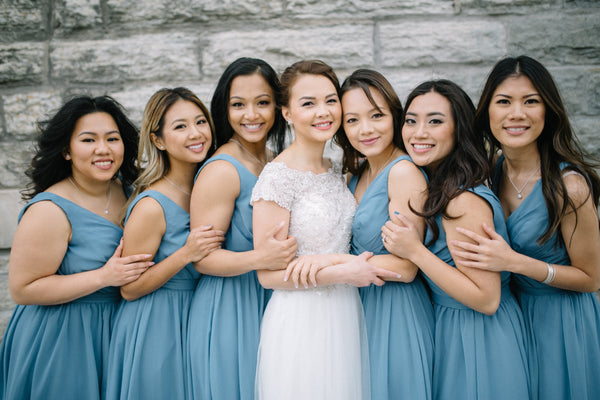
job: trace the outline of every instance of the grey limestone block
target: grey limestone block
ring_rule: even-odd
[[[16,42],[8,44],[0,44],[0,85],[5,84],[38,84],[44,82],[44,63],[46,52],[46,44],[35,42]]]
[[[195,39],[192,35],[176,32],[174,33],[142,34],[112,39],[88,40],[59,40],[51,42],[50,49],[51,76],[53,80],[64,81],[71,84],[76,83],[98,84],[128,81],[195,79],[200,78]]]
[[[59,91],[51,89],[46,91],[22,92],[1,96],[3,104],[4,118],[6,122],[6,133],[10,136],[18,140],[32,139],[33,135],[37,133],[37,122],[47,118],[61,106],[62,99]]]
[[[495,60],[506,54],[505,28],[500,22],[468,19],[420,19],[416,20],[385,22],[379,24],[379,34],[381,61],[383,67],[424,67],[448,63],[465,65],[480,63],[489,64],[489,60]]]
[[[286,67],[296,61],[308,58],[322,60],[336,69],[353,68],[372,65],[374,61],[373,26],[369,24],[345,24],[345,25],[313,27],[309,29],[301,27],[294,29],[276,29],[241,31],[224,31],[205,36],[208,43],[203,50],[203,72],[207,75],[218,76],[227,65],[239,57],[245,56],[262,58],[280,72]]]

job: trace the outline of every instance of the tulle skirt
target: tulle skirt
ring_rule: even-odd
[[[346,285],[334,285],[313,289],[292,291],[284,290],[275,290],[266,308],[262,323],[257,365],[256,398],[263,400],[278,399],[345,400],[370,398],[368,348],[363,310],[357,288]]]

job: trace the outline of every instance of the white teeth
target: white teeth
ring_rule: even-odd
[[[433,145],[421,144],[413,144],[413,147],[416,149],[425,149],[433,147]]]
[[[261,125],[259,124],[245,124],[244,126],[249,129],[252,130],[259,129]]]
[[[527,128],[506,128],[507,131],[514,132],[518,132],[523,131]]]
[[[95,162],[94,164],[98,166],[109,166],[113,163],[110,161],[103,161],[101,162]]]
[[[190,147],[187,147],[194,150],[203,148],[204,144],[201,144],[199,145],[188,146]]]
[[[318,127],[326,127],[330,125],[330,123],[329,122],[325,122],[325,123],[316,124],[313,126]]]

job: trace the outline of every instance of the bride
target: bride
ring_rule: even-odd
[[[356,287],[384,283],[383,278],[396,278],[396,273],[375,267],[367,262],[369,252],[355,257],[348,254],[352,223],[356,203],[341,174],[341,167],[322,157],[325,144],[340,127],[342,113],[339,96],[339,83],[333,70],[321,61],[299,61],[287,68],[281,76],[283,117],[294,127],[295,138],[292,144],[264,168],[253,191],[253,226],[255,245],[268,233],[282,227],[279,239],[285,239],[288,233],[297,239],[299,257],[285,270],[258,270],[258,277],[263,287],[275,289],[272,297],[266,308],[262,324],[257,367],[256,399],[370,399],[367,343],[362,306]]]

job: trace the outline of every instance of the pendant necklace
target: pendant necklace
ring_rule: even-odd
[[[107,194],[108,198],[105,208],[104,206],[104,212],[105,214],[109,214],[109,209],[111,198],[112,191],[111,190],[111,186],[109,182],[108,195]],[[72,177],[68,177],[69,182],[73,185],[76,190],[83,196],[83,194],[76,184],[71,178]]]
[[[508,170],[506,170],[506,176],[508,177],[509,181],[517,193],[517,198],[520,199],[523,197],[521,193],[527,185],[532,177],[540,170],[540,166],[538,166],[532,174],[528,177],[523,185],[520,190],[518,189],[512,180],[508,172]]]
[[[162,177],[170,184],[178,190],[183,193],[187,195],[187,196],[191,196],[191,192],[186,191],[176,184],[165,175],[165,176]]]
[[[263,162],[253,154],[249,151],[238,141],[236,139],[230,138],[229,141],[232,142],[236,143],[243,151],[249,155],[264,168],[265,164],[264,162]]]
[[[394,149],[388,158],[380,168],[376,171],[375,176],[376,177],[380,172],[388,163],[392,158],[396,151],[396,148],[394,148]],[[366,186],[367,188],[370,184],[370,174],[369,174],[371,167],[369,163],[369,170],[367,173],[367,182]]]

